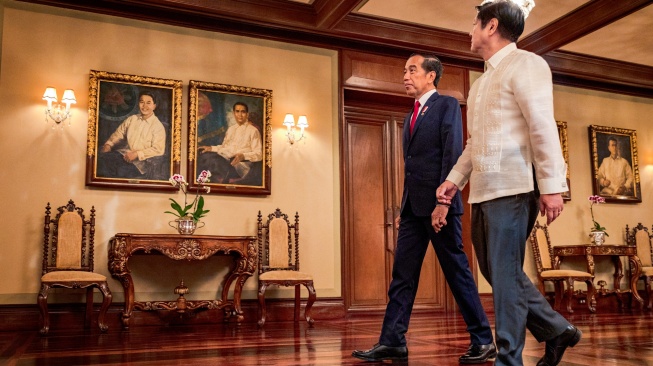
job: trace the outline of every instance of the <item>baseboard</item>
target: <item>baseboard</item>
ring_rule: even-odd
[[[173,311],[134,311],[129,326],[143,326],[213,324],[225,322],[223,310],[202,310],[179,314]],[[0,305],[0,332],[15,331],[35,331],[39,329],[40,317],[39,308],[35,303],[24,305]],[[355,316],[378,315],[383,314],[385,308],[363,311],[346,311],[343,300],[339,298],[325,298],[316,300],[312,309],[312,317],[317,321],[329,320]],[[49,304],[50,320],[50,329],[70,329],[83,328],[85,304]],[[272,299],[266,301],[267,311],[267,323],[282,321],[291,321],[294,317],[294,301],[290,299]],[[124,304],[120,303],[113,303],[107,313],[106,322],[110,330],[121,330],[122,326],[120,319]],[[243,300],[241,304],[244,317],[243,322],[258,322],[258,302],[254,300]],[[618,310],[618,303],[615,296],[598,297],[597,312],[608,312]],[[493,314],[494,310],[492,294],[485,293],[480,295],[482,305],[488,315]],[[587,305],[574,299],[572,306],[575,314],[589,313]],[[96,302],[92,328],[96,329],[98,304]],[[302,306],[300,310],[300,320],[303,321],[303,312],[306,301],[302,301]],[[561,314],[568,315],[565,302],[560,310]],[[637,309],[639,305],[635,300],[632,304],[633,309]],[[422,311],[416,309],[415,314]]]
[[[175,325],[216,324],[225,322],[223,310],[211,310],[201,309],[195,311],[182,314],[172,311],[134,311],[130,320],[130,326],[167,325]],[[40,313],[37,304],[7,305],[0,306],[0,332],[11,331],[37,331],[40,326]],[[85,305],[81,304],[52,304],[48,306],[50,317],[50,330],[63,329],[83,328]],[[324,320],[345,318],[346,314],[343,299],[317,299],[312,308],[312,316],[316,322]],[[266,300],[267,314],[266,324],[281,321],[291,321],[294,317],[294,300]],[[109,327],[109,331],[123,329],[120,319],[124,304],[115,302],[108,310],[105,321]],[[244,317],[243,322],[258,322],[258,302],[254,300],[244,300],[241,304]],[[97,328],[97,312],[100,304],[96,302],[93,316],[92,330]],[[300,312],[300,321],[303,321],[305,301],[302,301]]]

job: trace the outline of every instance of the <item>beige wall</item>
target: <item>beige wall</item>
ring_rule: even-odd
[[[43,211],[46,201],[60,206],[72,197],[81,207],[97,206],[96,269],[107,276],[107,242],[117,232],[174,233],[167,224],[173,217],[165,213],[172,193],[138,192],[85,188],[84,184],[89,69],[183,80],[182,156],[185,160],[188,80],[196,80],[273,89],[272,196],[264,197],[213,195],[207,198],[207,208],[212,210],[198,234],[255,235],[256,211],[270,212],[278,207],[287,212],[300,211],[302,227],[302,267],[314,273],[318,297],[341,296],[339,179],[338,166],[337,55],[335,51],[193,30],[0,0],[0,36],[0,123],[6,127],[0,137],[0,178],[3,182],[0,199],[4,206],[0,214],[0,304],[35,303],[40,273]],[[638,223],[653,224],[653,211],[649,205],[653,197],[653,129],[649,128],[653,100],[558,86],[554,87],[556,119],[568,122],[572,200],[566,203],[562,218],[550,227],[554,244],[584,243],[591,223],[587,199],[592,192],[587,126],[591,124],[637,129],[643,202],[639,204],[607,204],[596,208],[596,219],[608,229],[611,243],[623,244],[623,227]],[[182,277],[191,290],[191,298],[214,298],[228,262],[223,257],[195,263],[173,262],[164,258],[142,257],[132,260],[138,299],[173,298],[172,290]],[[48,84],[62,90],[73,87],[77,96],[72,126],[56,132],[45,127],[41,95]],[[284,141],[284,128],[279,124],[286,112],[309,115],[308,141],[298,149],[291,149]],[[612,271],[609,261],[597,261],[598,279],[609,279]],[[110,279],[115,301],[122,301],[122,289],[118,281]],[[255,277],[246,284],[244,298],[255,298]],[[531,278],[536,278],[529,248],[525,268]],[[491,292],[490,286],[480,277],[479,292]],[[55,301],[70,301],[61,293],[50,297]],[[291,296],[290,292],[271,292],[272,296]],[[568,266],[583,266],[582,262],[569,261]]]
[[[34,303],[39,287],[44,208],[47,201],[57,208],[71,199],[88,210],[94,204],[97,210],[96,270],[107,276],[107,244],[113,234],[120,232],[153,233],[174,233],[167,223],[175,217],[163,212],[169,209],[168,197],[181,198],[175,193],[144,192],[89,188],[84,186],[88,96],[88,75],[90,69],[183,81],[182,159],[186,159],[187,97],[189,79],[273,90],[272,107],[272,195],[263,197],[218,195],[207,196],[206,208],[211,210],[198,234],[235,235],[255,235],[257,210],[269,213],[278,207],[289,214],[300,213],[302,252],[301,267],[313,273],[318,297],[341,296],[339,172],[338,168],[337,55],[335,51],[207,32],[0,0],[2,37],[0,67],[0,122],[5,128],[0,136],[1,178],[0,202],[4,203],[0,215],[0,304]],[[203,262],[187,263],[149,256],[134,259],[132,267],[138,299],[174,299],[173,289],[182,278],[191,290],[190,298],[214,298],[228,262],[226,258],[214,258]],[[45,86],[55,86],[60,94],[67,88],[75,89],[78,103],[74,105],[72,126],[59,131],[47,128],[44,121],[44,103],[41,99]],[[309,117],[308,140],[298,149],[289,149],[281,123],[285,113],[305,114]],[[256,298],[256,277],[245,285],[244,298]],[[116,302],[123,301],[121,285],[111,277],[110,284]],[[291,296],[291,292],[272,290],[269,296]],[[52,301],[69,301],[63,295],[53,294]],[[182,162],[182,174],[186,173],[186,163]]]
[[[562,86],[554,86],[554,113],[556,120],[567,122],[568,130],[569,163],[572,200],[566,202],[562,216],[550,225],[550,234],[553,245],[565,245],[589,243],[588,233],[592,225],[588,197],[592,194],[591,167],[589,144],[588,125],[594,125],[616,127],[636,130],[642,198],[642,203],[632,204],[623,204],[611,203],[595,206],[595,219],[606,227],[609,236],[605,242],[609,244],[625,244],[625,225],[634,226],[640,221],[650,229],[653,224],[653,210],[650,203],[653,199],[653,130],[649,116],[653,113],[653,100]],[[596,281],[603,279],[611,285],[614,268],[608,258],[595,258],[596,266]],[[533,281],[537,282],[537,274],[533,261],[533,254],[528,244],[525,262],[525,271]],[[563,264],[563,268],[585,269],[585,262],[581,259],[569,258]],[[491,286],[479,275],[479,290],[482,294],[491,292]],[[480,74],[472,72],[472,79],[476,79]],[[622,281],[622,286],[626,285],[627,275]],[[577,288],[584,289],[584,284],[578,284]],[[624,261],[624,269],[628,269],[627,261]],[[547,285],[547,290],[553,291],[552,286]]]

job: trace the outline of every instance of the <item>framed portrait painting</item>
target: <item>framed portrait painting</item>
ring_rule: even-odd
[[[568,144],[567,131],[567,123],[562,121],[556,121],[557,125],[557,129],[558,133],[564,160],[567,166],[566,180],[567,184],[568,190],[567,192],[562,193],[563,200],[567,201],[571,199],[570,175],[569,156]]]
[[[204,169],[211,172],[210,181],[207,185],[211,188],[210,193],[246,195],[271,195],[271,125],[270,121],[272,98],[272,90],[196,81],[190,81],[189,88],[188,173],[191,188],[196,187],[195,179]]]
[[[89,81],[89,119],[87,137],[87,154],[86,185],[104,187],[134,189],[175,190],[168,180],[174,174],[180,172],[181,152],[181,105],[182,81],[91,70]]]
[[[603,126],[589,125],[590,149],[592,164],[593,193],[605,198],[606,202],[619,202],[624,203],[641,202],[641,192],[638,163],[637,139],[635,130]]]

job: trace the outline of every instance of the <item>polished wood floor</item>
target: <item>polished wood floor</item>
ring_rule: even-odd
[[[112,328],[104,335],[95,330],[62,330],[52,329],[47,337],[39,336],[38,331],[0,332],[0,365],[250,365],[368,365],[350,356],[352,349],[367,349],[376,342],[382,317],[375,315],[339,320],[317,321],[311,328],[304,322],[268,322],[262,330],[254,323],[208,325],[134,326],[127,332]],[[583,331],[583,338],[577,346],[568,350],[560,366],[585,365],[653,365],[653,312],[634,310],[616,311],[593,314],[578,312],[567,317]],[[458,315],[439,315],[415,314],[408,334],[410,358],[404,365],[458,365],[457,358],[467,349],[468,339],[464,323]],[[528,334],[524,354],[524,365],[535,365],[543,352],[543,345],[538,343]]]

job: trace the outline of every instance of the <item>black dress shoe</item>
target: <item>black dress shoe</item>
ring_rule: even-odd
[[[404,361],[408,359],[408,352],[407,347],[393,347],[377,344],[372,348],[366,351],[356,350],[352,352],[352,356],[366,361],[398,360]]]
[[[497,353],[495,345],[491,343],[492,344],[483,345],[471,344],[468,349],[466,353],[459,358],[459,363],[464,364],[473,364],[484,363],[488,361],[488,359],[495,358]]]
[[[544,357],[537,362],[537,366],[555,366],[559,364],[567,347],[574,347],[580,340],[582,335],[581,331],[572,325],[570,325],[562,334],[546,342],[546,348]]]

